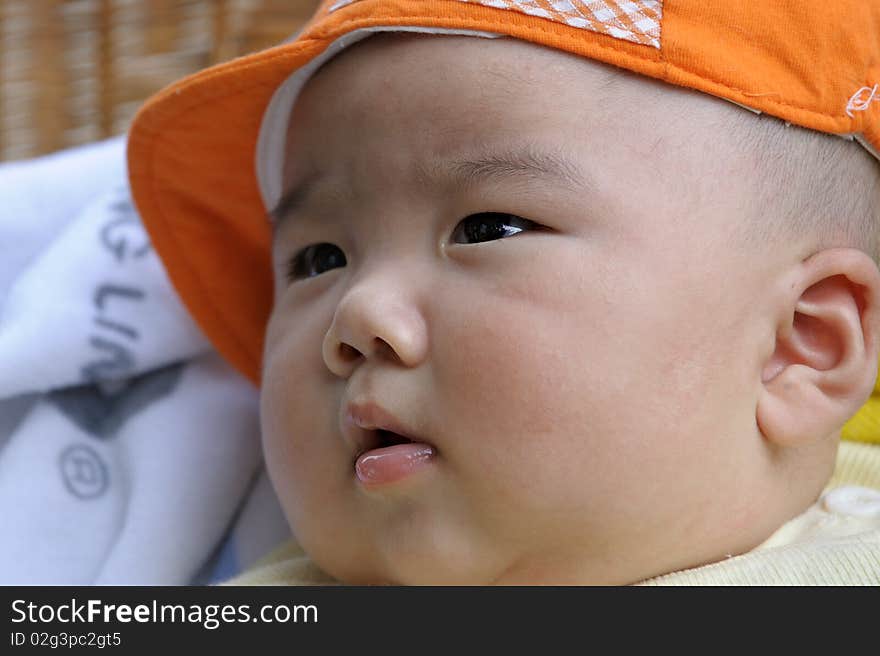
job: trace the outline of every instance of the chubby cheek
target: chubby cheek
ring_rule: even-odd
[[[263,447],[269,473],[285,512],[293,525],[300,522],[305,509],[316,499],[328,498],[344,474],[341,467],[345,460],[341,452],[344,446],[327,438],[338,433],[336,407],[327,393],[333,391],[324,381],[326,369],[321,359],[320,346],[314,346],[304,322],[291,322],[289,331],[282,331],[271,323],[267,334],[260,402],[260,411]]]
[[[619,459],[613,434],[615,423],[622,412],[630,366],[616,357],[610,332],[595,318],[611,311],[599,297],[586,290],[548,291],[548,286],[523,284],[500,295],[485,294],[479,303],[457,303],[457,313],[446,312],[442,328],[433,332],[437,403],[447,420],[437,419],[450,430],[448,454],[453,470],[461,472],[463,493],[484,500],[484,520],[491,523],[509,515],[511,507],[534,515],[528,521],[550,522],[570,510],[601,503],[602,490],[614,487],[612,464]]]
[[[438,408],[444,413],[435,420],[450,431],[446,456],[462,476],[462,493],[486,501],[483,520],[492,523],[516,508],[520,523],[560,531],[577,516],[604,526],[651,509],[659,492],[679,470],[687,432],[681,420],[699,406],[699,395],[691,383],[700,380],[699,373],[675,363],[689,361],[686,314],[669,315],[676,301],[667,289],[644,284],[650,277],[636,266],[614,278],[594,269],[573,277],[579,266],[563,262],[557,269],[568,272],[564,278],[551,279],[542,271],[522,271],[516,283],[480,290],[480,301],[462,302],[467,292],[450,288],[443,307],[456,309],[436,318],[439,327],[432,332],[433,360]]]

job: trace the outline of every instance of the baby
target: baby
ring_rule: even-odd
[[[265,330],[260,367],[262,439],[269,473],[302,552],[290,550],[242,583],[340,581],[353,584],[628,584],[713,563],[715,568],[759,557],[830,521],[834,504],[814,505],[834,472],[841,427],[867,400],[875,383],[880,346],[880,272],[877,267],[878,163],[859,144],[746,111],[730,102],[521,37],[518,26],[574,31],[569,23],[518,15],[509,7],[488,10],[502,36],[381,32],[312,62],[312,71],[281,84],[293,69],[278,55],[271,81],[260,81],[267,113],[250,116],[237,136],[223,135],[170,93],[155,103],[179,102],[174,121],[217,159],[207,168],[180,145],[164,162],[193,162],[194,171],[176,183],[144,144],[159,141],[155,108],[148,107],[134,125],[130,152],[135,199],[185,301],[224,354],[251,375],[243,329],[229,328],[249,313]],[[380,0],[324,5],[299,42],[314,49],[319,28],[379,12]],[[190,218],[162,209],[163,199],[191,184],[205,191]],[[839,531],[877,554],[880,518],[863,518]],[[215,102],[231,114],[225,133],[235,132],[244,115],[233,104],[249,91],[241,86]],[[224,160],[233,141],[257,156],[256,174]],[[450,15],[487,15],[476,3],[448,2]],[[863,91],[853,102],[875,122],[880,109]],[[603,45],[620,38],[593,28],[577,36]],[[168,216],[199,237],[204,248],[182,241]],[[271,291],[269,321],[259,306],[259,284]],[[244,278],[229,243],[252,261]],[[186,277],[210,258],[214,274]],[[270,262],[272,285],[252,262]],[[270,215],[270,222],[253,217],[255,201]],[[880,583],[880,561],[864,568]],[[657,46],[625,43],[625,52]]]

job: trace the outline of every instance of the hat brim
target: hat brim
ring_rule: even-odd
[[[262,203],[254,171],[255,149],[263,112],[277,87],[291,72],[315,56],[323,44],[302,39],[209,69],[169,86],[141,108],[129,137],[127,156],[133,197],[156,250],[160,253],[172,283],[208,339],[241,372],[257,385],[265,324],[272,306],[272,279],[270,257],[271,226]]]

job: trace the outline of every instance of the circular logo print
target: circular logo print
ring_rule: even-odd
[[[83,445],[73,445],[64,449],[60,457],[60,464],[63,481],[67,489],[75,496],[82,499],[89,499],[101,496],[107,488],[109,483],[109,477],[107,467],[97,452],[89,446]]]

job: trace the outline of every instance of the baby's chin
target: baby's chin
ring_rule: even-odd
[[[362,544],[353,549],[322,548],[320,544],[303,545],[317,566],[336,580],[346,585],[441,586],[492,586],[593,585],[622,585],[637,582],[646,577],[634,572],[623,572],[607,567],[607,562],[599,559],[592,562],[574,559],[564,561],[557,557],[544,555],[534,557],[502,553],[495,549],[478,550],[473,544],[463,544],[462,540],[451,540],[444,544],[435,543],[418,549],[402,548],[398,545],[369,548]]]
[[[303,536],[301,546],[320,569],[338,581],[348,585],[455,586],[492,585],[502,576],[509,563],[493,549],[477,547],[473,542],[456,535],[441,535],[436,530],[427,532],[415,540],[403,539],[382,541],[382,536],[358,540],[351,536],[344,538],[337,535],[310,540],[308,535]]]

